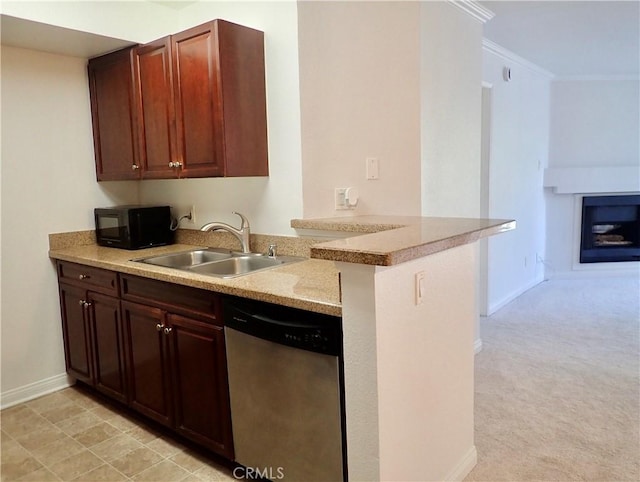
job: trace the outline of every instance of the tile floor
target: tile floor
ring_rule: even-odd
[[[1,463],[0,474],[2,482],[21,481],[80,481],[84,482],[101,481],[138,481],[169,482],[234,481],[231,471],[192,451],[173,440],[146,427],[139,422],[117,412],[110,406],[82,390],[71,387],[37,399],[5,409],[0,412],[1,443]]]

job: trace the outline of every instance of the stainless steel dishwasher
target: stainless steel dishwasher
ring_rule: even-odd
[[[237,462],[258,475],[275,480],[314,482],[346,481],[342,380],[342,335],[340,318],[244,299],[227,299],[224,306],[225,330],[234,446]]]

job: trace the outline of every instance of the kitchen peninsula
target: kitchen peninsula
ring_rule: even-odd
[[[474,327],[478,315],[477,300],[478,266],[476,240],[515,229],[515,221],[483,219],[359,216],[358,217],[292,221],[292,228],[352,232],[362,235],[335,240],[311,247],[311,256],[335,261],[341,277],[348,468],[350,480],[387,481],[462,480],[476,464],[477,456],[474,441]]]
[[[514,229],[516,222],[504,220],[371,216],[314,220],[292,220],[292,227],[299,230],[329,231],[355,234],[349,237],[310,244],[310,260],[227,280],[177,272],[171,269],[140,264],[130,260],[161,252],[177,252],[203,243],[200,233],[184,233],[177,239],[181,244],[136,252],[97,247],[92,244],[90,235],[84,235],[84,244],[73,246],[58,235],[51,235],[50,258],[58,259],[188,286],[341,316],[343,320],[347,461],[350,480],[460,480],[475,466],[476,454],[473,438],[473,358],[474,326],[477,315],[477,251],[475,243],[478,239]],[[279,251],[287,253],[287,241],[304,250],[297,238],[280,238]],[[253,235],[253,246],[256,251],[270,236]]]

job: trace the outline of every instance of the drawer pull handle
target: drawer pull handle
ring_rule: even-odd
[[[88,279],[90,278],[90,275],[82,274],[81,274],[77,277],[81,280]]]
[[[169,335],[171,333],[172,329],[171,327],[165,327],[164,329],[164,333],[165,335]]]
[[[82,300],[78,300],[80,301],[78,302],[80,306],[84,307],[86,303],[86,301],[81,299]]]
[[[163,325],[159,323],[156,325],[156,329],[158,332],[162,331],[163,327]]]

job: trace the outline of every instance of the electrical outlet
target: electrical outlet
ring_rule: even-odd
[[[347,188],[335,188],[335,209],[338,210],[344,210],[348,209],[348,207],[346,203],[345,195]]]

